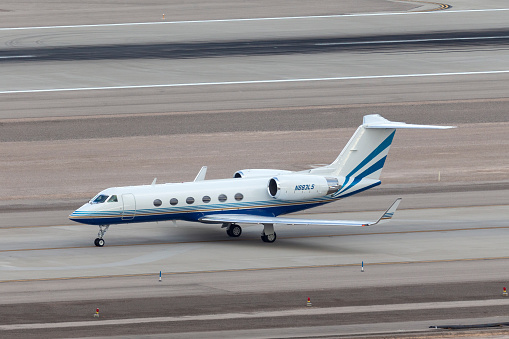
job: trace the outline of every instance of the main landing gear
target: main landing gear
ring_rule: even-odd
[[[104,238],[103,240],[104,235],[108,229],[110,225],[99,225],[99,229],[98,236],[94,241],[95,246],[99,247],[103,247],[105,243]]]
[[[275,232],[274,229],[273,224],[262,224],[264,225],[264,229],[261,235],[261,240],[264,242],[271,243],[275,242],[277,237]]]
[[[239,225],[235,224],[230,224],[230,225],[225,228],[227,228],[226,231],[227,235],[231,237],[239,237],[242,233],[242,229]]]
[[[261,240],[264,242],[271,243],[275,242],[275,241],[277,237],[275,232],[272,234],[266,235],[263,231],[261,235]]]
[[[261,239],[262,241],[267,243],[271,243],[275,242],[277,237],[275,231],[274,233],[274,229],[273,224],[262,224],[264,225],[264,229],[261,235]],[[233,237],[239,237],[242,233],[242,229],[238,224],[230,223],[223,223],[222,228],[226,228],[226,232],[228,236]]]

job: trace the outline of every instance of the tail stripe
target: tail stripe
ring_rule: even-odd
[[[354,178],[354,179],[350,184],[335,195],[336,196],[346,191],[357,184],[359,182],[365,177],[374,172],[375,172],[380,169],[383,168],[387,156],[385,156],[379,160],[378,161],[363,172]]]
[[[383,142],[368,155],[365,159],[346,176],[347,181],[352,175],[358,171],[377,156],[388,147],[391,145],[395,134],[395,129]]]

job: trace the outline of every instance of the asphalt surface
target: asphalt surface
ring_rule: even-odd
[[[279,38],[263,40],[252,39],[245,41],[232,41],[189,43],[144,44],[124,44],[93,47],[89,46],[43,47],[29,49],[25,48],[17,48],[13,50],[0,50],[0,64],[13,63],[25,63],[49,61],[111,60],[166,59],[214,58],[243,56],[241,57],[282,55],[328,53],[394,53],[436,50],[446,50],[476,48],[484,48],[492,50],[504,50],[509,48],[509,30],[484,31],[445,33],[440,32],[420,34],[362,36],[353,38],[333,37],[325,38],[283,39]],[[20,55],[28,56],[23,58],[16,58]]]
[[[449,11],[437,11],[441,4],[379,1],[310,2],[271,2],[265,6],[232,1],[196,2],[106,3],[100,4],[3,2],[0,8],[0,101],[0,179],[0,225],[1,337],[177,336],[185,337],[326,337],[358,335],[391,336],[403,329],[407,335],[441,336],[452,333],[431,331],[428,327],[435,324],[505,322],[506,306],[500,290],[508,282],[507,217],[509,172],[507,167],[509,82],[507,9],[504,1],[451,1]],[[364,115],[377,112],[392,120],[414,123],[458,125],[452,131],[398,132],[382,177],[384,185],[371,193],[314,211],[313,217],[336,218],[339,210],[349,218],[375,218],[398,195],[403,194],[402,208],[393,224],[359,233],[344,229],[278,227],[278,242],[269,247],[259,241],[259,229],[245,227],[243,237],[234,242],[226,238],[222,229],[183,223],[174,229],[166,223],[112,227],[106,236],[107,246],[99,250],[91,245],[97,228],[70,223],[65,216],[99,190],[109,186],[149,183],[157,176],[160,182],[192,180],[201,165],[209,165],[209,178],[227,177],[242,168],[280,168],[298,170],[333,161]],[[309,296],[314,304],[308,315],[299,314]],[[161,316],[175,319],[146,323],[142,320]],[[97,327],[89,321],[114,321]],[[96,308],[101,309],[101,319],[92,318]],[[366,272],[360,273],[360,261],[366,262]],[[162,283],[156,281],[159,270],[164,272]],[[355,312],[341,307],[367,307]],[[26,324],[22,330],[4,326]],[[482,335],[505,335],[503,330]]]

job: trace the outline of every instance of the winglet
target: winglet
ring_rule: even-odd
[[[390,220],[393,216],[400,203],[402,199],[403,198],[398,198],[386,211],[376,222],[363,225],[364,226],[370,226],[378,224],[378,223]]]
[[[194,180],[195,182],[197,181],[201,181],[205,180],[205,178],[207,170],[207,166],[203,166],[199,172]]]

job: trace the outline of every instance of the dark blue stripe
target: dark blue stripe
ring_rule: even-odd
[[[395,129],[380,145],[376,148],[353,170],[347,175],[347,178],[351,177],[352,175],[363,167],[382,152],[384,150],[392,144],[393,138],[395,134]]]
[[[377,186],[381,184],[381,181],[379,181],[371,185],[365,187],[356,191],[351,192],[347,194],[340,196],[337,197],[340,198],[345,198],[364,191]]]
[[[382,168],[383,168],[386,158],[386,156],[382,158],[363,172],[356,177],[355,178],[349,186],[342,190],[342,192],[344,192],[361,181],[362,179],[371,174]]]

